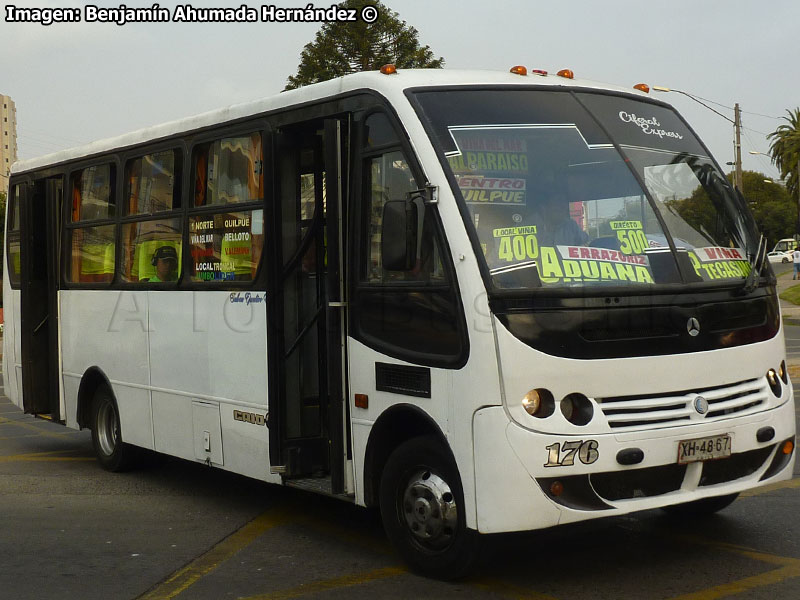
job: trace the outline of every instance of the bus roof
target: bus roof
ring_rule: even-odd
[[[17,162],[10,168],[13,175],[154,141],[176,135],[280,109],[320,100],[348,92],[367,89],[376,91],[391,101],[402,95],[405,89],[430,86],[487,85],[554,86],[577,87],[627,93],[647,97],[644,93],[634,89],[612,86],[589,80],[568,79],[554,75],[541,76],[536,74],[522,76],[506,72],[493,71],[433,69],[398,69],[397,74],[385,75],[377,71],[361,72],[292,90],[266,98],[234,105],[143,129],[27,160]]]

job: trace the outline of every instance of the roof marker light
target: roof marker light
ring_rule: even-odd
[[[558,76],[569,79],[573,79],[574,78],[574,74],[572,70],[568,69],[563,69],[557,72]]]
[[[641,91],[645,93],[649,93],[650,92],[650,88],[647,84],[641,83],[634,85],[634,89]]]
[[[548,74],[549,73],[545,70],[537,69],[532,69],[531,72],[531,74],[536,74],[542,76],[547,76]]]
[[[390,63],[390,64],[383,65],[380,69],[381,74],[387,75],[396,74],[397,70],[395,65]]]
[[[510,73],[526,76],[527,74],[527,69],[525,66],[519,65],[515,65],[517,66],[513,66],[510,70]]]

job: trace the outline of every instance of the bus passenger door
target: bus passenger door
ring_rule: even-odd
[[[23,387],[23,406],[25,413],[44,415],[56,420],[61,420],[58,378],[58,333],[57,300],[63,185],[61,177],[37,181],[28,186],[21,213],[21,356]]]
[[[274,217],[276,270],[271,277],[272,300],[268,304],[270,352],[270,459],[273,470],[300,487],[311,487],[332,493],[343,492],[344,446],[344,349],[343,327],[345,303],[342,294],[340,193],[345,179],[342,156],[347,125],[337,120],[318,120],[283,127],[277,132],[275,150],[278,191]]]

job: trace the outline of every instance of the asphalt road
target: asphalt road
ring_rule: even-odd
[[[787,359],[800,359],[800,326],[796,326],[784,324],[784,332],[786,347]]]
[[[483,558],[472,577],[452,585],[409,574],[386,541],[376,514],[335,500],[268,485],[184,461],[168,458],[127,474],[105,473],[93,459],[89,434],[28,417],[2,397],[0,411],[0,599],[167,599],[410,598],[492,598],[649,599],[674,598],[706,600],[739,594],[746,598],[800,598],[800,478],[746,495],[719,514],[702,520],[686,520],[651,511],[537,532],[490,537]]]

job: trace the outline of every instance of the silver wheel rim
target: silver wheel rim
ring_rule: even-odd
[[[103,453],[108,456],[113,454],[117,445],[119,433],[118,418],[115,410],[110,402],[103,402],[98,411],[97,420],[97,435],[100,447]]]
[[[415,472],[409,480],[403,494],[401,508],[405,523],[413,538],[422,545],[431,549],[442,549],[451,543],[456,533],[458,525],[458,515],[455,497],[446,481],[429,470]]]

